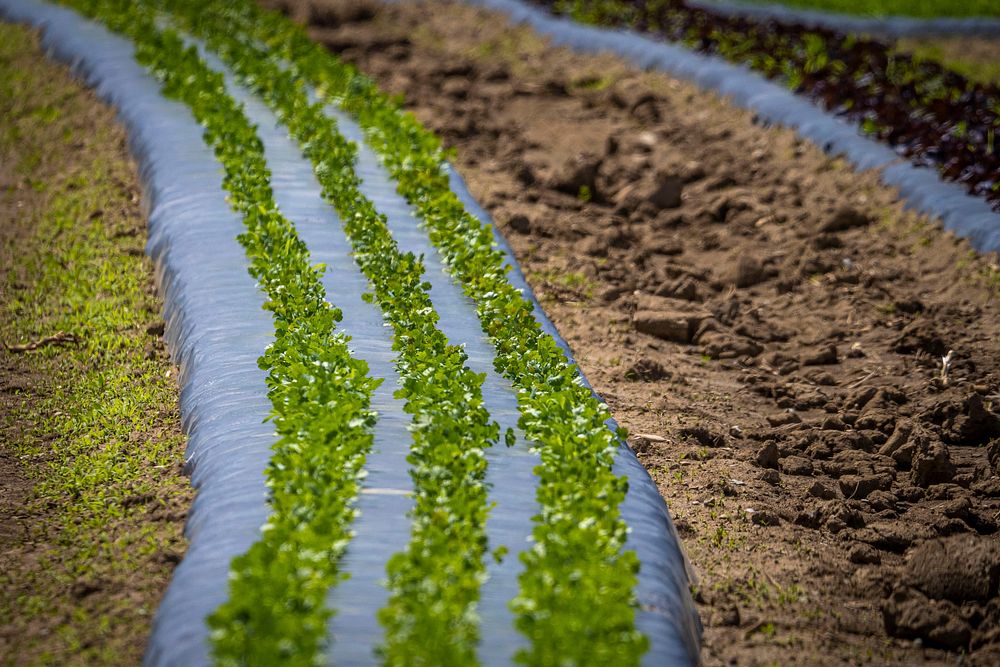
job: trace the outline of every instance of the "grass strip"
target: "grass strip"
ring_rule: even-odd
[[[0,665],[114,665],[139,664],[155,608],[186,545],[181,531],[193,491],[182,472],[185,440],[181,431],[175,370],[165,353],[152,267],[141,251],[147,234],[139,200],[139,177],[113,112],[73,78],[67,68],[47,60],[32,30],[0,23],[0,342],[0,612]]]
[[[386,629],[386,640],[381,649],[386,665],[474,665],[480,628],[476,611],[481,584],[485,580],[486,520],[489,508],[484,448],[500,436],[483,403],[481,385],[486,375],[473,373],[467,366],[463,349],[450,344],[437,326],[439,318],[428,293],[422,261],[410,253],[401,254],[382,216],[359,190],[360,180],[354,171],[358,153],[323,110],[323,104],[310,104],[305,87],[280,67],[280,62],[253,44],[232,37],[230,15],[219,6],[170,1],[164,5],[178,17],[188,17],[184,25],[203,38],[248,88],[270,105],[311,160],[325,196],[341,215],[358,264],[373,286],[372,296],[395,331],[393,342],[403,386],[395,395],[406,400],[405,410],[414,416],[411,428],[414,438],[409,457],[415,493],[411,538],[406,551],[394,555],[386,565],[391,599],[378,617]]]
[[[893,52],[910,56],[917,62],[939,63],[943,66],[958,73],[972,81],[995,86],[1000,85],[1000,39],[995,38],[967,36],[923,36],[898,39],[893,45]]]
[[[67,3],[133,39],[137,58],[162,82],[164,94],[187,104],[198,121],[206,127],[205,137],[225,170],[224,183],[232,206],[243,215],[246,231],[238,237],[251,261],[250,272],[264,290],[275,325],[275,339],[258,361],[267,372],[268,394],[273,406],[271,416],[279,437],[266,473],[272,512],[259,541],[231,564],[229,600],[209,618],[215,659],[222,665],[314,665],[327,633],[327,624],[332,611],[323,606],[328,590],[342,576],[337,566],[349,540],[364,458],[371,446],[375,413],[369,408],[371,395],[381,380],[370,378],[366,362],[351,356],[346,335],[335,330],[342,313],[327,302],[321,281],[322,267],[311,265],[308,250],[274,203],[262,143],[241,107],[226,94],[223,77],[209,69],[175,32],[156,28],[153,11],[124,0],[83,0]]]
[[[770,5],[777,4],[808,9],[862,16],[884,17],[889,16],[906,16],[924,18],[953,17],[957,18],[970,17],[993,17],[1000,16],[1000,4],[993,0],[964,0],[960,2],[952,0],[738,0],[744,4],[761,4]]]
[[[285,18],[242,1],[219,9],[218,31],[225,25],[227,40],[242,40],[245,49],[258,42],[269,46],[272,56],[291,66],[284,78],[311,83],[322,97],[333,100],[359,120],[368,141],[398,183],[398,191],[417,209],[451,273],[475,302],[481,325],[497,349],[495,367],[517,388],[521,426],[540,451],[538,499],[542,511],[535,517],[534,548],[522,555],[525,566],[519,595],[513,602],[518,628],[530,639],[531,647],[517,654],[519,663],[535,665],[637,664],[649,641],[635,629],[635,588],[639,564],[634,553],[623,551],[627,530],[618,510],[627,490],[627,481],[612,474],[612,462],[621,436],[607,427],[608,411],[582,383],[577,367],[569,363],[554,339],[543,333],[533,316],[533,305],[507,282],[502,253],[494,246],[491,228],[469,215],[449,187],[445,158],[439,140],[353,68],[338,61]]]

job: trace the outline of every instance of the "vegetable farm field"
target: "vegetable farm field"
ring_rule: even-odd
[[[0,662],[5,665],[829,665],[998,664],[1000,660],[1000,193],[1000,87],[989,65],[1000,41],[952,35],[894,39],[747,17],[681,1],[363,0],[0,0],[1,421]],[[769,112],[787,99],[797,117],[785,127]],[[908,14],[949,15],[933,2]],[[812,8],[856,11],[849,2]]]

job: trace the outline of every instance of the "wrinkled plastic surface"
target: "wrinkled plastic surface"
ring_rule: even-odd
[[[983,252],[1000,250],[1000,215],[992,210],[985,200],[970,195],[957,183],[943,181],[935,169],[915,166],[886,145],[861,135],[857,126],[828,113],[779,84],[769,81],[746,67],[730,63],[720,58],[696,53],[679,45],[655,40],[629,30],[601,28],[579,24],[566,17],[556,16],[520,0],[463,0],[467,3],[504,12],[514,21],[531,25],[538,32],[551,36],[554,42],[587,53],[610,52],[625,58],[639,67],[663,71],[729,97],[736,106],[753,110],[761,121],[789,127],[831,154],[840,154],[860,169],[878,168],[881,182],[898,189],[907,207],[942,220],[945,227],[968,239],[974,248]]]
[[[721,0],[686,0],[687,4],[724,14],[763,20],[771,20],[787,23],[796,23],[809,27],[820,27],[847,33],[861,33],[891,37],[910,37],[958,35],[988,37],[1000,36],[1000,19],[989,17],[954,18],[950,17],[926,18],[899,16],[869,17],[844,14],[776,4],[754,4]]]
[[[273,323],[262,307],[263,297],[248,274],[245,253],[235,237],[244,230],[241,220],[227,205],[222,187],[222,169],[202,138],[202,129],[184,105],[163,98],[158,84],[134,59],[131,43],[69,10],[30,0],[0,0],[0,13],[7,19],[44,27],[42,44],[55,58],[66,63],[107,102],[116,108],[129,133],[131,150],[140,167],[149,224],[148,254],[155,260],[157,280],[163,297],[167,345],[180,369],[182,427],[188,435],[187,466],[198,492],[185,529],[189,544],[157,611],[145,661],[149,665],[187,666],[208,664],[207,629],[203,619],[227,598],[227,576],[231,559],[255,542],[268,513],[263,471],[271,455],[273,428],[263,421],[270,409],[263,373],[256,360],[273,338]]]

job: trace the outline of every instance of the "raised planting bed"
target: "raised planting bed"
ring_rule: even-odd
[[[508,358],[526,366],[512,368],[498,367],[514,384],[530,382],[535,385],[531,398],[540,403],[531,406],[525,391],[519,395],[522,417],[521,424],[530,440],[557,442],[581,437],[589,432],[594,440],[596,459],[581,458],[584,450],[568,451],[548,458],[545,448],[541,451],[543,465],[553,466],[550,483],[567,486],[565,491],[543,491],[547,478],[543,473],[539,499],[544,505],[553,504],[551,511],[557,515],[567,515],[563,528],[544,525],[537,531],[536,540],[549,540],[566,531],[566,526],[585,524],[588,516],[599,514],[603,517],[593,528],[580,534],[578,542],[569,542],[567,552],[550,553],[550,564],[535,564],[538,577],[551,576],[552,567],[580,568],[579,560],[597,549],[607,529],[601,523],[615,524],[614,515],[607,511],[607,497],[616,505],[625,490],[612,491],[603,488],[599,477],[587,483],[593,495],[595,505],[586,504],[578,486],[585,477],[606,469],[611,481],[609,461],[603,458],[614,450],[614,442],[604,423],[608,417],[590,395],[589,390],[573,381],[575,369],[566,363],[563,352],[551,338],[543,338],[532,316],[533,305],[525,300],[504,280],[502,258],[491,246],[492,237],[488,229],[480,231],[479,223],[462,212],[460,203],[447,188],[447,177],[435,139],[425,132],[412,137],[418,130],[410,121],[400,130],[393,121],[400,117],[394,106],[349,68],[339,67],[331,71],[334,60],[287,23],[272,16],[284,30],[275,36],[275,27],[269,27],[263,15],[246,24],[257,30],[254,36],[259,39],[285,39],[288,46],[313,57],[311,61],[302,55],[291,64],[313,68],[303,71],[305,80],[316,82],[317,87],[333,97],[343,95],[343,107],[357,111],[363,127],[367,123],[381,132],[368,137],[399,137],[395,145],[372,143],[389,166],[411,164],[407,170],[395,170],[402,192],[406,193],[406,176],[413,184],[408,196],[429,223],[438,222],[431,239],[442,249],[446,263],[450,259],[448,253],[477,253],[466,259],[465,290],[480,302],[480,317],[485,321],[483,307],[490,316],[494,344],[507,344]],[[570,634],[557,632],[566,626],[563,620],[574,612],[558,610],[582,609],[580,601],[573,602],[574,591],[566,591],[567,600],[551,599],[535,601],[522,613],[521,628],[525,632],[526,614],[534,619],[538,604],[554,606],[553,611],[544,615],[546,623],[532,634],[534,659],[546,661],[545,655],[576,653],[583,656],[602,650],[600,641],[585,647]],[[627,626],[627,603],[619,620],[611,613],[608,604],[616,596],[624,602],[630,597],[632,586],[627,575],[636,566],[629,563],[603,570],[602,559],[615,559],[624,537],[619,528],[606,534],[612,539],[604,556],[596,555],[593,577],[603,577],[607,583],[598,587],[597,594],[603,598],[602,620],[581,621],[584,626],[595,627],[603,625],[616,634]],[[552,404],[559,383],[554,373],[565,374],[567,396]],[[534,370],[523,351],[533,349],[547,350],[538,361],[540,367]],[[575,409],[573,395],[581,405],[592,404],[593,415],[569,416]],[[526,416],[540,416],[545,425],[532,425]],[[266,76],[254,76],[254,81],[269,80],[280,73],[272,71]],[[467,231],[455,230],[454,220],[463,220]],[[553,421],[550,416],[566,410],[566,417]],[[549,499],[551,494],[567,494],[567,500]],[[542,590],[529,590],[531,596],[550,595]],[[260,62],[260,58],[250,57],[241,62]],[[234,25],[233,19],[228,17],[223,24]],[[232,56],[229,62],[240,63],[241,59]],[[524,558],[529,559],[534,552],[527,552]],[[418,140],[423,134],[425,146]],[[522,578],[522,596],[526,584]],[[611,593],[615,586],[620,593]]]

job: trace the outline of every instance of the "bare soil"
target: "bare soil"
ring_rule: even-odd
[[[1000,664],[1000,537],[1000,416],[1000,302],[997,257],[979,255],[936,223],[904,212],[897,193],[782,129],[757,126],[751,114],[668,76],[637,71],[614,57],[575,55],[498,16],[447,2],[378,5],[365,2],[285,2],[286,11],[309,26],[312,36],[373,77],[455,149],[454,163],[509,239],[531,283],[593,384],[633,436],[629,441],[660,487],[699,577],[693,588],[705,628],[703,664]]]

